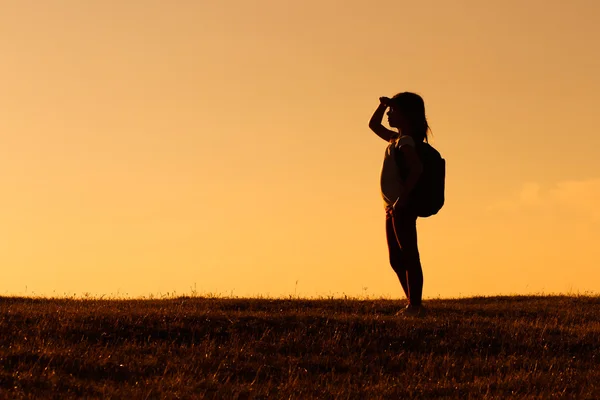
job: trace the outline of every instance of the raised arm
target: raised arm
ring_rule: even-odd
[[[395,137],[398,136],[398,133],[394,131],[388,129],[382,125],[382,120],[384,115],[387,108],[387,103],[389,99],[385,97],[380,97],[380,103],[377,109],[376,109],[369,122],[369,128],[381,138],[387,142],[388,142]]]

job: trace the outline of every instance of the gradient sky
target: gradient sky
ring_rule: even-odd
[[[140,296],[197,292],[241,296],[402,296],[401,288],[387,260],[383,206],[379,191],[379,174],[386,144],[367,129],[367,123],[381,96],[412,90],[424,96],[434,144],[447,160],[447,203],[439,215],[419,221],[420,246],[425,277],[425,297],[600,291],[600,136],[596,117],[600,108],[600,2],[593,0],[383,1],[177,0],[0,0],[0,264],[2,268],[0,294]]]

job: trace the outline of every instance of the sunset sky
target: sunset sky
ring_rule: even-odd
[[[0,295],[72,295],[141,296],[196,292],[240,296],[404,296],[388,261],[379,175],[386,144],[366,127],[380,97],[411,90],[423,95],[435,146],[447,160],[447,201],[439,215],[418,221],[425,298],[507,294],[600,292],[600,72],[600,2],[593,0],[412,1],[254,0],[0,0],[0,266]]]

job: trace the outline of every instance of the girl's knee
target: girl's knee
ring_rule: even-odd
[[[406,269],[404,265],[405,264],[402,258],[400,257],[390,257],[389,261],[392,268],[396,273],[401,273],[406,271]]]

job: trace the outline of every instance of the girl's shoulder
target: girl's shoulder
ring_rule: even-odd
[[[404,136],[400,136],[396,141],[396,147],[400,148],[401,147],[404,145],[408,145],[414,148],[416,146],[415,143],[414,139],[410,136],[406,135],[402,135]]]

